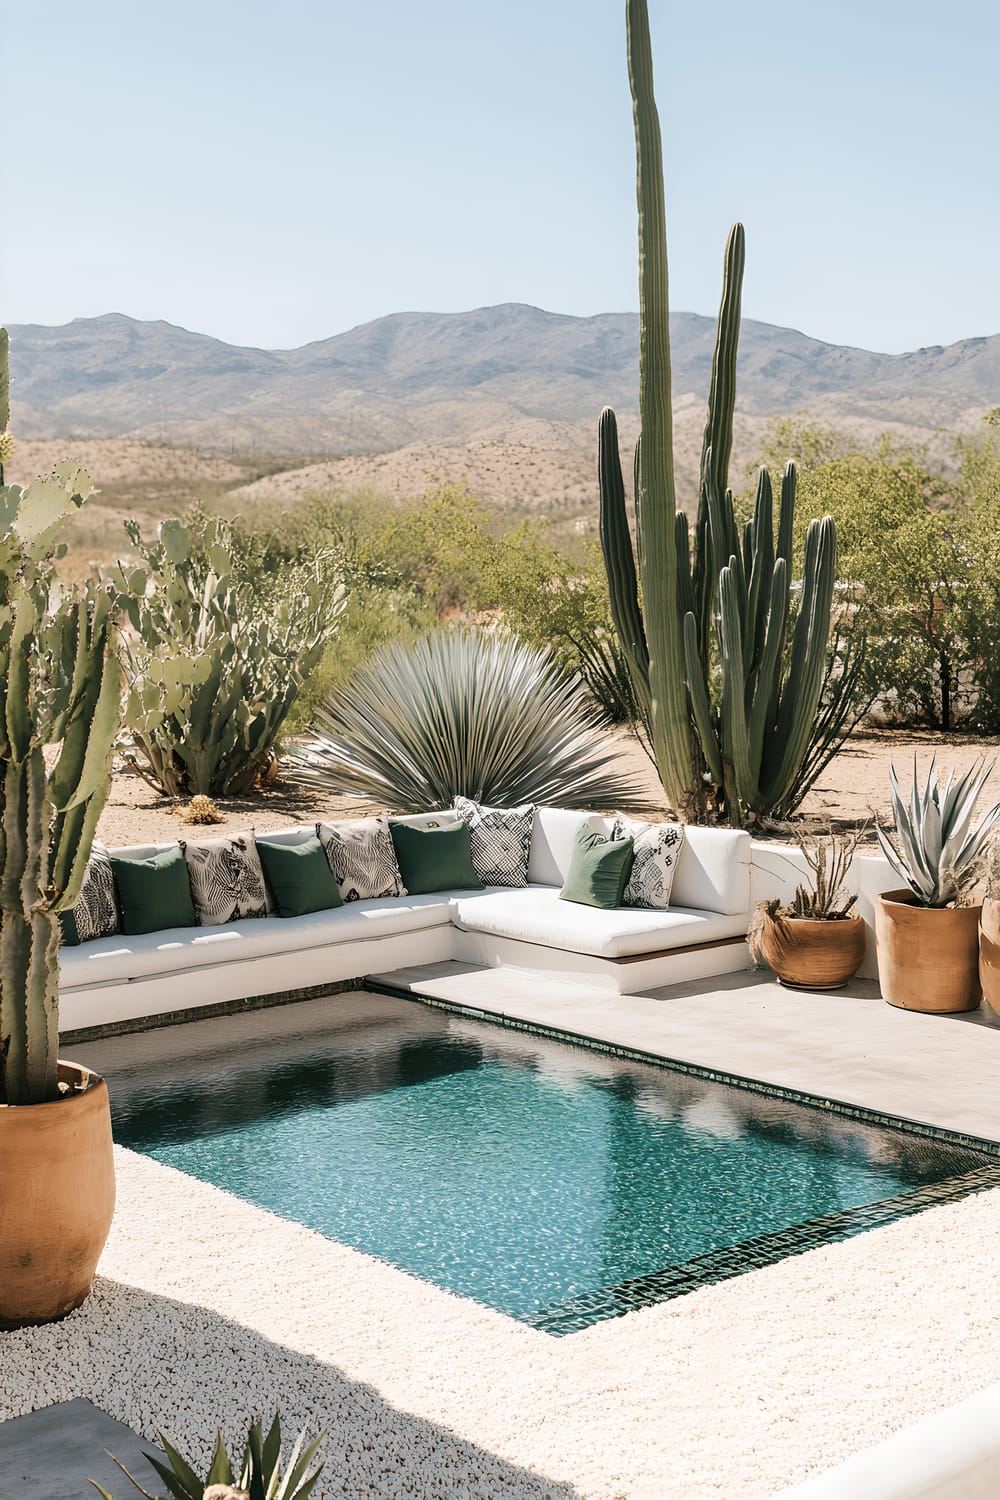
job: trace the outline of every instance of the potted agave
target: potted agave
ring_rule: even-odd
[[[877,832],[885,856],[906,887],[876,897],[875,923],[879,978],[883,996],[893,1006],[925,1012],[952,1013],[977,1009],[982,997],[979,975],[979,929],[981,906],[972,899],[987,838],[1000,818],[1000,803],[991,807],[974,823],[973,808],[991,772],[978,761],[960,778],[952,772],[940,787],[933,759],[921,790],[915,764],[910,788],[905,798],[894,769],[890,768],[895,840],[879,826]]]
[[[866,831],[864,827],[848,835],[799,832],[798,843],[812,877],[807,885],[797,885],[792,903],[782,904],[778,898],[760,903],[747,938],[755,964],[765,960],[785,987],[814,991],[840,989],[858,972],[866,951],[866,933],[863,919],[855,910],[855,898],[843,886],[859,842]]]
[[[85,1299],[110,1226],[114,1197],[111,1125],[106,1084],[87,1069],[58,1059],[59,910],[73,906],[81,886],[98,817],[106,801],[113,741],[119,724],[121,677],[113,647],[114,596],[93,581],[72,595],[59,593],[53,575],[55,533],[62,518],[82,504],[91,487],[82,471],[70,463],[25,487],[3,485],[2,460],[10,453],[6,330],[0,330],[0,928],[0,1329],[52,1321]]]

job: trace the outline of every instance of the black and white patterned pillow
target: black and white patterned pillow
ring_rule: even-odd
[[[668,909],[676,865],[684,840],[684,825],[672,823],[652,824],[618,815],[615,820],[611,837],[616,840],[631,836],[634,841],[634,861],[623,899],[623,906],[655,909]]]
[[[219,925],[244,919],[263,917],[273,909],[268,893],[253,832],[211,839],[182,842],[193,901],[199,925]]]
[[[316,830],[344,902],[406,895],[391,835],[388,816],[380,814],[372,817],[331,823],[317,823]]]
[[[78,942],[84,942],[120,933],[121,929],[112,865],[109,853],[103,844],[94,842],[78,900],[67,916],[69,920],[63,925],[74,933]]]
[[[534,804],[528,804],[510,809],[486,807],[463,797],[456,797],[454,804],[458,817],[467,823],[469,829],[472,864],[484,886],[523,887],[527,885],[527,872],[533,824]]]

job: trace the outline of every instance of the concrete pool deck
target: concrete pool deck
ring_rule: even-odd
[[[80,1396],[150,1438],[158,1428],[207,1454],[217,1424],[238,1442],[251,1412],[281,1409],[285,1431],[326,1429],[326,1470],[315,1495],[538,1500],[759,1500],[1000,1379],[1000,1260],[989,1251],[1000,1235],[1000,1191],[983,1192],[558,1340],[281,1219],[151,1160],[118,1148],[119,1207],[93,1298],[62,1324],[0,1336],[0,1419]],[[507,973],[489,1002],[482,978],[452,971],[408,976],[411,982],[444,986],[461,1003],[883,1111],[1000,1139],[1000,1029],[988,1023],[907,1015],[884,1006],[869,986],[831,996],[791,994],[757,976],[736,976],[639,997],[614,997]],[[163,1074],[190,1027],[117,1038],[113,1045]],[[273,1028],[324,1005],[366,1009],[368,997],[351,993],[263,1014]],[[66,1049],[100,1067],[102,1043]]]
[[[1000,1142],[1000,1022],[986,1006],[964,1015],[928,1015],[894,1009],[882,1000],[875,981],[857,980],[843,990],[825,994],[790,991],[763,974],[739,973],[657,989],[640,995],[616,995],[530,973],[443,963],[373,976],[373,980],[499,1016],[504,1016],[885,1114]]]

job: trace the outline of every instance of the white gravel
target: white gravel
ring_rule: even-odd
[[[119,1207],[95,1291],[88,1303],[60,1325],[0,1336],[0,1419],[79,1394],[150,1437],[159,1426],[187,1448],[207,1450],[217,1423],[235,1441],[253,1410],[280,1408],[287,1431],[326,1429],[321,1497],[598,1497],[602,1500],[751,1500],[840,1459],[1000,1378],[1000,1258],[989,1252],[1000,1234],[1000,1192],[984,1193],[560,1340],[537,1332],[119,1147]]]

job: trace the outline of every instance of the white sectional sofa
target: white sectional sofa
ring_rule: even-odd
[[[678,861],[669,910],[600,910],[559,900],[577,830],[585,820],[610,834],[611,822],[583,812],[541,807],[535,811],[527,887],[456,891],[358,902],[297,918],[266,917],[218,926],[171,929],[135,937],[115,936],[61,949],[61,1026],[73,1031],[342,982],[403,967],[448,960],[549,972],[555,980],[577,978],[615,993],[633,993],[653,986],[740,970],[749,962],[745,939],[751,908],[751,840],[745,832],[689,827]],[[303,824],[267,837],[292,844],[310,836],[315,825]],[[166,845],[130,847],[117,852],[137,858],[147,857]],[[449,820],[446,812],[405,819],[422,827]]]

